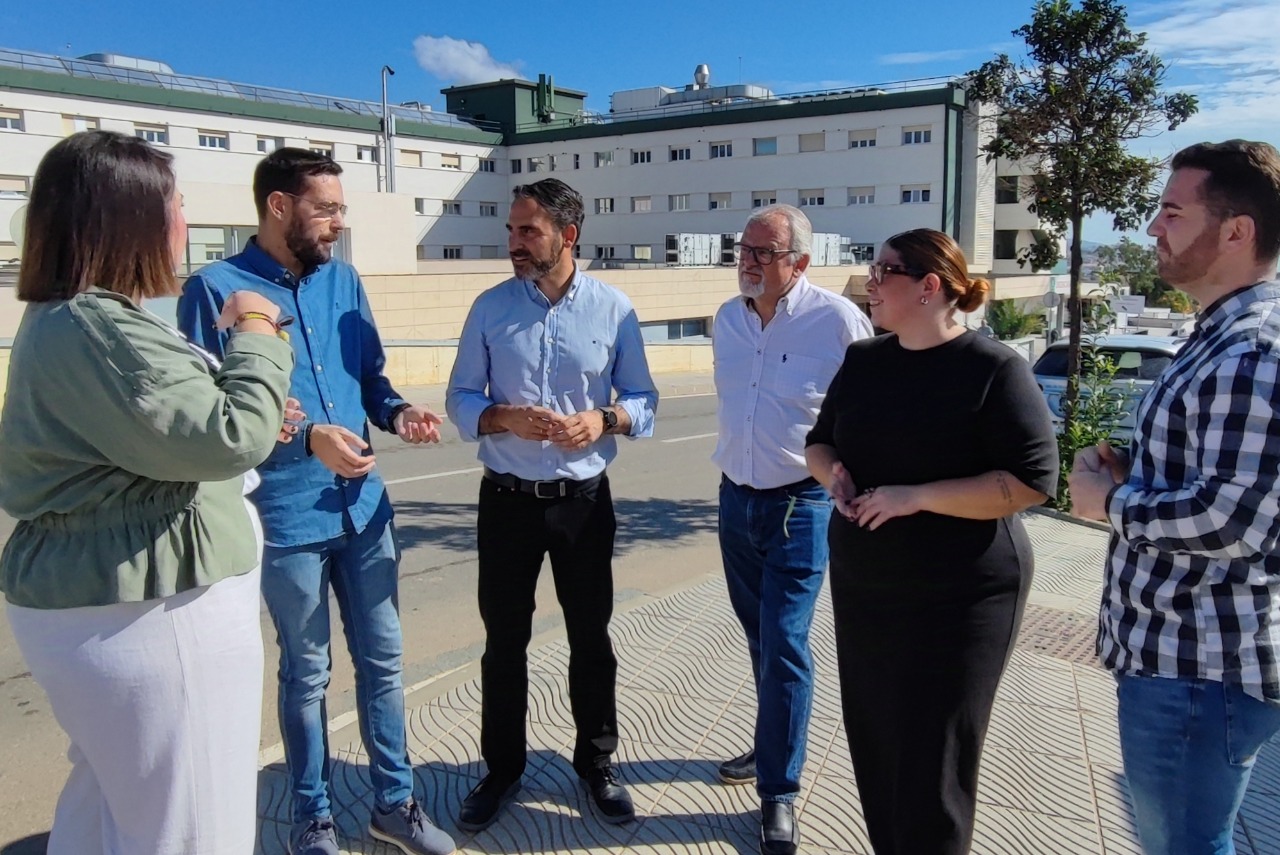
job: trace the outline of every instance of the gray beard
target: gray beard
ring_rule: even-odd
[[[738,281],[741,294],[746,297],[752,299],[758,299],[765,293],[765,285],[762,277],[759,281],[753,281],[740,274]]]

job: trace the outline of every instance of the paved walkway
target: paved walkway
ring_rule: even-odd
[[[478,670],[475,664],[409,692],[410,747],[425,807],[456,839],[462,853],[612,852],[681,853],[757,853],[758,804],[752,787],[726,787],[714,781],[717,762],[741,752],[751,739],[754,703],[747,652],[721,581],[699,584],[615,616],[612,628],[620,661],[618,702],[622,741],[616,760],[636,802],[639,819],[625,826],[607,826],[592,815],[569,762],[573,733],[566,689],[567,649],[562,638],[551,638],[530,651],[530,761],[522,794],[494,826],[474,836],[461,833],[453,823],[462,799],[480,775]],[[1095,528],[1039,514],[1026,517],[1039,565],[1018,649],[1001,686],[985,751],[974,852],[995,855],[1062,853],[1139,853],[1126,798],[1116,735],[1113,680],[1094,663],[1093,643],[1105,534]],[[803,793],[798,807],[805,853],[870,853],[840,717],[830,599],[824,591],[812,636],[818,676]],[[366,763],[354,726],[334,734],[336,818],[345,852],[394,853],[365,836],[370,796]],[[1240,855],[1280,853],[1280,750],[1274,745],[1261,756],[1235,837]],[[260,781],[261,853],[283,853],[288,833],[288,792],[281,764],[264,767]]]

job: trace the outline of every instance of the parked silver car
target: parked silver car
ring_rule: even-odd
[[[1125,415],[1114,432],[1117,439],[1127,439],[1132,433],[1137,408],[1146,391],[1172,361],[1187,339],[1181,338],[1133,334],[1096,336],[1094,342],[1097,353],[1110,359],[1118,367],[1112,385],[1125,393]],[[1051,345],[1033,365],[1033,372],[1046,400],[1057,427],[1061,428],[1066,387],[1068,341],[1062,340]]]

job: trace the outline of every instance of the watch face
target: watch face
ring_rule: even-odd
[[[605,427],[609,430],[617,426],[617,415],[612,410],[601,408],[601,411]]]

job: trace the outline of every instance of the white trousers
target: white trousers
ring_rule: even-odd
[[[49,611],[8,605],[9,623],[32,674],[47,694],[57,720],[70,738],[71,773],[58,801],[47,853],[56,855],[251,855],[257,834],[256,797],[262,696],[263,654],[259,615],[260,570],[161,600]]]

